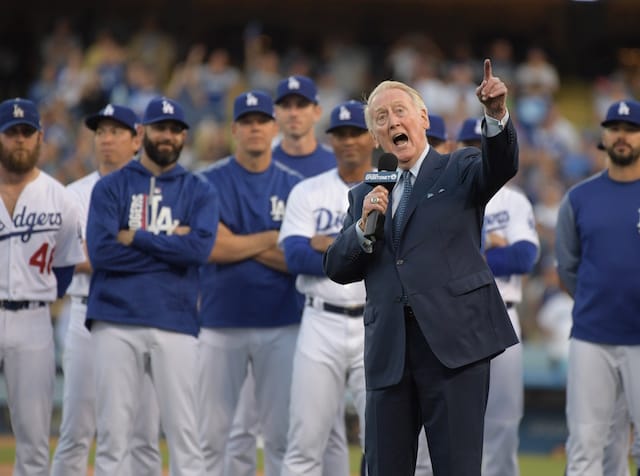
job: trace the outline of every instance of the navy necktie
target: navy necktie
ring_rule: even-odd
[[[411,175],[410,171],[406,170],[402,174],[401,179],[403,183],[403,189],[401,197],[393,219],[393,244],[395,249],[397,250],[400,239],[400,232],[411,193],[412,190]]]

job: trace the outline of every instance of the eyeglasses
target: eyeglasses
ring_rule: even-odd
[[[23,124],[21,125],[15,125],[11,127],[4,131],[4,134],[9,137],[14,137],[20,135],[26,138],[29,138],[34,135],[37,131],[37,129],[33,127],[28,125]]]
[[[173,134],[179,134],[185,129],[182,125],[175,122],[159,122],[148,125],[151,129],[157,132],[163,132],[169,130]]]

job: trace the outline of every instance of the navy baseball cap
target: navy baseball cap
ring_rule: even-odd
[[[274,106],[271,96],[261,91],[253,90],[241,94],[235,98],[234,102],[233,113],[234,121],[236,121],[243,116],[250,113],[260,113],[265,115],[272,119],[274,118]]]
[[[600,124],[604,127],[606,127],[612,123],[617,122],[624,122],[632,124],[636,126],[640,126],[640,102],[630,99],[626,100],[618,101],[609,106],[605,120]]]
[[[19,98],[15,98],[3,101],[0,105],[0,132],[4,132],[11,127],[21,124],[29,125],[37,130],[41,130],[40,118],[37,106],[32,101]]]
[[[458,134],[457,141],[472,141],[481,140],[481,130],[482,119],[477,119],[471,118],[465,120]]]
[[[150,101],[145,111],[142,123],[145,125],[166,121],[174,121],[182,125],[185,129],[189,129],[189,125],[186,121],[183,109],[178,102],[175,101],[166,97],[157,97]]]
[[[427,116],[429,117],[430,127],[426,131],[426,135],[428,138],[432,138],[443,141],[446,141],[448,138],[444,121],[444,120],[441,116],[430,114]]]
[[[103,109],[92,115],[88,116],[85,120],[85,125],[90,129],[94,131],[97,129],[99,122],[103,119],[110,119],[119,123],[129,129],[134,133],[136,133],[136,125],[139,124],[139,119],[133,110],[127,107],[113,104],[107,104]]]
[[[333,109],[330,116],[330,124],[326,131],[328,133],[337,128],[347,126],[363,129],[367,130],[364,114],[364,103],[357,101],[351,100],[340,104]]]
[[[294,75],[282,80],[278,83],[275,102],[277,104],[283,100],[287,96],[295,94],[301,96],[314,103],[318,104],[318,99],[317,95],[318,93],[316,84],[311,78],[300,75]]]

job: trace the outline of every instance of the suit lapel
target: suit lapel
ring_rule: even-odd
[[[405,214],[404,222],[402,223],[400,232],[402,237],[405,228],[418,204],[424,197],[428,191],[433,185],[444,169],[450,155],[443,156],[437,152],[431,147],[423,162],[416,179],[413,188]]]

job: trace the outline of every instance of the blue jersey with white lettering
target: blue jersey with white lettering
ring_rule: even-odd
[[[302,297],[295,289],[295,275],[281,272],[266,266],[253,259],[224,264],[208,264],[202,268],[201,278],[202,290],[201,319],[203,327],[272,327],[298,323],[301,319]],[[279,230],[284,216],[286,202],[292,187],[302,179],[300,175],[274,160],[264,172],[254,173],[244,169],[232,156],[215,163],[203,171],[203,175],[217,187],[220,199],[220,221],[235,234],[243,235],[272,230]]]
[[[312,153],[307,155],[293,156],[285,152],[280,143],[273,148],[272,155],[273,159],[283,164],[289,168],[296,171],[306,178],[314,176],[327,171],[337,166],[336,160],[335,156],[331,150],[322,144],[318,144],[316,148]]]
[[[591,342],[612,345],[640,345],[640,180],[629,182],[618,182],[611,179],[606,170],[573,187],[565,196],[560,207],[556,231],[556,256],[558,264],[558,272],[562,282],[574,299],[572,337]]]
[[[86,230],[88,254],[93,268],[88,304],[87,321],[101,321],[158,328],[197,336],[200,329],[197,310],[199,266],[207,261],[215,240],[219,214],[219,204],[215,188],[202,177],[189,172],[178,164],[169,171],[156,177],[135,159],[121,169],[99,179],[92,192]],[[117,241],[118,231],[127,229],[136,231],[132,245],[126,246]],[[181,235],[174,232],[178,226],[191,228],[187,234]]]

